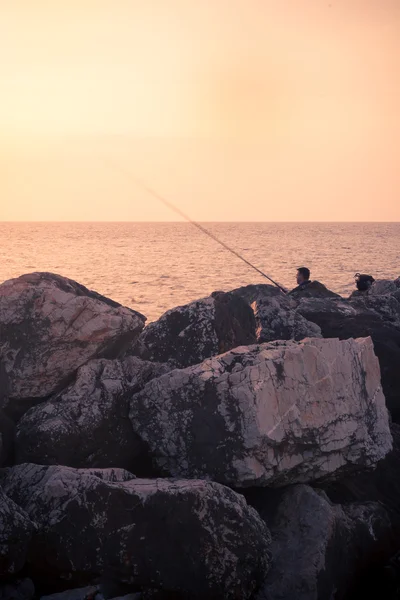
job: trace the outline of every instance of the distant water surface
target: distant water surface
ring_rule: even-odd
[[[50,271],[69,277],[125,305],[140,311],[152,322],[168,309],[206,295],[216,290],[229,290],[242,285],[265,282],[263,278],[231,254],[188,223],[4,223],[0,224],[0,281],[35,271]],[[400,276],[400,223],[309,223],[209,223],[204,226],[259,268],[287,287],[294,287],[296,267],[305,265],[311,269],[313,278],[322,282],[336,292],[347,296],[354,287],[354,273],[358,271],[372,274],[376,278],[394,278]]]

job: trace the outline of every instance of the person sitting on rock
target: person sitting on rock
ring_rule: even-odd
[[[307,287],[307,286],[311,284],[310,275],[310,270],[306,267],[301,267],[297,269],[297,274],[296,278],[298,286],[292,290],[287,294],[291,294],[304,291]]]
[[[299,300],[307,297],[330,298],[340,299],[339,295],[331,291],[324,285],[317,280],[310,281],[310,270],[304,266],[297,269],[297,280],[298,286],[288,293],[294,300]]]

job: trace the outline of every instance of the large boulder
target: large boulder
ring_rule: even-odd
[[[275,298],[273,299],[283,300],[288,299],[287,295],[282,290],[275,286],[268,284],[249,284],[249,285],[234,289],[231,293],[239,296],[243,299],[250,305],[256,301],[260,299]]]
[[[1,477],[5,492],[27,512],[38,528],[29,557],[30,570],[38,578],[41,572],[49,581],[53,577],[67,577],[71,588],[74,584],[85,585],[108,571],[116,578],[138,588],[151,588],[180,593],[178,597],[198,599],[248,599],[257,588],[268,571],[270,560],[270,536],[267,527],[255,510],[247,505],[244,497],[219,484],[196,480],[156,480],[134,479],[125,471],[77,470],[65,467],[24,464],[7,470]]]
[[[27,557],[29,546],[34,530],[34,525],[24,510],[5,494],[0,486],[0,577],[17,574],[24,567]]]
[[[33,582],[28,578],[24,578],[18,580],[6,583],[0,586],[0,600],[33,600],[35,593],[35,588]]]
[[[325,285],[315,280],[306,285],[301,285],[295,288],[289,292],[289,296],[294,299],[309,298],[342,298],[337,294],[328,289]]]
[[[400,581],[400,434],[400,426],[394,422],[391,426],[393,441],[393,450],[378,464],[376,469],[370,473],[361,473],[356,476],[343,478],[339,481],[324,485],[323,488],[332,501],[345,504],[354,503],[364,503],[370,501],[380,504],[387,512],[390,518],[391,524],[392,539],[387,541],[381,558],[375,566],[367,565],[363,572],[356,578],[355,585],[356,593],[352,597],[369,599],[382,598],[390,600],[397,600]],[[392,559],[388,560],[390,555],[394,555]]]
[[[277,340],[301,340],[307,337],[322,337],[321,330],[318,325],[307,320],[295,310],[297,306],[297,302],[274,286],[263,284],[251,285],[234,290],[233,293],[238,295],[248,302],[254,312],[256,323],[256,334],[257,342],[260,343]]]
[[[104,597],[98,585],[91,585],[83,588],[71,589],[61,592],[54,593],[47,595],[42,596],[39,600],[103,600],[108,597]]]
[[[352,504],[345,506],[332,504],[323,492],[318,492],[305,485],[287,487],[274,497],[263,498],[263,493],[257,492],[254,504],[266,522],[271,531],[273,564],[262,589],[258,595],[256,600],[308,600],[343,599],[352,588],[358,573],[378,561],[387,540],[391,535],[391,525],[386,511],[378,503]]]
[[[369,338],[348,341],[311,339],[300,342],[288,341],[238,348],[190,368],[173,371],[149,382],[131,401],[130,418],[135,432],[148,446],[156,467],[166,474],[176,477],[208,478],[235,487],[283,485],[300,482],[304,483],[330,477],[337,478],[359,469],[372,467],[391,450],[391,439],[387,412],[380,382],[379,364],[374,354],[372,342]]]
[[[369,295],[383,295],[392,294],[400,291],[400,277],[394,281],[392,280],[384,279],[375,281],[370,288],[367,293]]]
[[[0,388],[5,389],[3,404],[7,411],[17,419],[28,408],[62,389],[71,379],[78,368],[89,360],[98,357],[116,358],[130,343],[135,341],[144,327],[145,317],[136,312],[88,290],[79,284],[63,277],[47,273],[33,273],[0,284],[0,361],[3,372]]]
[[[255,343],[255,321],[253,312],[246,302],[235,294],[220,292],[215,292],[210,296],[167,311],[158,321],[150,324],[145,328],[132,352],[144,359],[161,362],[168,362],[177,367],[185,367],[197,364],[209,357],[220,354],[237,346]]]
[[[391,518],[392,528],[396,545],[400,548],[400,425],[393,423],[391,427],[393,442],[393,449],[383,460],[379,462],[375,470],[367,473],[361,473],[349,477],[345,477],[336,482],[330,482],[322,487],[332,501],[339,503],[361,502],[374,501],[384,506]]]
[[[50,400],[30,409],[21,419],[18,424],[16,446],[16,462],[21,463],[30,461],[39,464],[57,464],[80,468],[85,467],[110,467],[115,466],[130,469],[133,457],[138,457],[143,449],[143,461],[135,459],[136,473],[140,475],[145,467],[145,450],[140,440],[135,435],[128,417],[129,409],[128,396],[140,391],[149,380],[168,372],[168,366],[144,361],[136,357],[129,357],[122,360],[114,360],[100,359],[91,361],[79,369],[75,382]]]
[[[343,339],[371,336],[375,351],[380,363],[383,389],[388,407],[393,417],[397,422],[400,418],[400,302],[392,295],[370,296],[366,295],[349,300],[319,299],[303,299],[296,310],[309,321],[316,323],[321,329],[322,333],[325,338],[337,337]]]

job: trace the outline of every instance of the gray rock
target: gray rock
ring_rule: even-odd
[[[95,578],[110,572],[114,579],[142,588],[152,588],[184,594],[194,599],[248,599],[257,588],[268,570],[270,562],[270,538],[268,529],[256,511],[247,505],[242,496],[219,484],[196,480],[163,480],[125,479],[122,474],[119,481],[111,481],[108,472],[102,479],[91,471],[53,466],[48,467],[26,464],[4,470],[1,482],[7,494],[22,506],[37,525],[38,530],[34,538],[29,560],[31,573],[44,572],[48,576],[68,578],[71,585],[86,585]]]
[[[231,293],[239,296],[243,299],[250,305],[256,301],[260,299],[274,298],[275,299],[289,301],[288,296],[278,288],[275,286],[267,284],[251,284],[249,285],[234,289]]]
[[[296,310],[307,319],[319,325],[325,339],[336,337],[342,339],[356,338],[370,336],[373,340],[375,352],[379,360],[381,372],[383,389],[388,407],[394,420],[400,420],[400,301],[393,295],[371,296],[367,295],[356,297],[350,300],[314,299],[302,299]]]
[[[142,333],[136,346],[132,352],[144,359],[161,362],[168,362],[177,367],[184,367],[197,364],[209,357],[222,353],[240,345],[255,343],[255,322],[253,312],[244,300],[233,294],[221,292],[214,292],[211,296],[168,311],[157,321],[148,325]]]
[[[147,362],[135,357],[129,357],[123,360],[110,360],[102,359],[91,361],[79,369],[74,383],[47,402],[44,402],[25,413],[18,425],[16,445],[16,463],[31,462],[39,464],[58,464],[80,468],[85,467],[99,467],[104,468],[114,466],[128,469],[132,468],[132,457],[138,457],[145,450],[140,440],[136,438],[128,417],[129,409],[127,395],[140,391],[146,382],[169,371],[165,365]],[[141,475],[141,460],[136,458],[135,465]]]
[[[301,315],[291,308],[285,308],[282,303],[275,300],[265,300],[261,299],[253,305],[257,326],[256,332],[258,342],[261,343],[276,340],[288,340],[292,339],[299,341],[305,338],[309,337],[322,338],[320,326],[308,321]]]
[[[0,577],[17,574],[24,566],[26,561],[29,546],[34,530],[34,525],[24,510],[3,492],[0,486]]]
[[[155,464],[166,474],[174,477],[207,478],[235,487],[283,485],[290,483],[304,483],[326,478],[337,478],[360,469],[371,468],[391,450],[391,438],[385,401],[381,388],[379,365],[370,339],[340,341],[336,340],[309,339],[302,342],[285,341],[239,348],[184,370],[175,370],[148,383],[131,401],[130,418],[135,432],[148,446]]]
[[[144,326],[145,318],[140,314],[86,289],[77,283],[63,277],[46,273],[35,273],[7,281],[0,285],[0,361],[3,366],[3,375],[0,387],[7,386],[7,391],[2,406],[17,420],[27,409],[60,390],[71,381],[77,369],[91,359],[98,357],[115,358],[129,345],[136,340]]]
[[[396,551],[400,543],[400,425],[392,422],[391,429],[393,441],[393,449],[383,460],[379,462],[375,470],[371,472],[363,473],[350,477],[346,477],[323,486],[330,499],[336,503],[363,503],[370,501],[380,503],[386,510],[390,516],[395,543],[392,553]]]
[[[289,296],[294,299],[311,298],[333,298],[340,299],[341,296],[329,290],[326,286],[321,283],[317,281],[311,281],[308,285],[304,286],[299,286],[295,288],[289,292]]]
[[[29,578],[24,578],[24,579],[16,581],[12,583],[7,583],[0,585],[0,600],[32,600],[35,594],[35,588],[33,583]]]
[[[87,586],[87,587],[69,590],[44,596],[41,597],[41,600],[101,600],[100,590],[99,586]]]
[[[305,485],[299,485],[285,489],[271,501],[263,503],[262,498],[258,498],[257,507],[271,529],[273,565],[256,600],[298,600],[341,599],[346,596],[360,571],[372,564],[390,532],[391,524],[386,512],[378,503],[357,504],[342,506],[332,504],[323,492],[318,492]]]
[[[140,593],[133,593],[123,596],[116,597],[112,600],[141,600],[142,596],[142,594]]]
[[[393,280],[383,279],[381,280],[377,280],[373,283],[371,287],[366,293],[370,296],[381,295],[392,294],[400,290],[400,278]]]
[[[296,311],[297,303],[290,296],[286,295],[277,288],[269,285],[251,285],[235,290],[232,292],[238,295],[248,302],[255,314],[257,343],[262,343],[277,340],[301,340],[307,337],[322,337],[321,330],[319,326],[307,320],[300,314]]]

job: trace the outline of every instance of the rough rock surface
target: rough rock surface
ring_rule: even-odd
[[[378,503],[354,504],[343,506],[332,504],[323,492],[318,492],[305,485],[287,487],[274,497],[269,497],[265,502],[259,490],[255,505],[271,530],[273,563],[264,585],[256,600],[314,600],[335,598],[337,600],[343,599],[351,587],[356,573],[375,560],[390,533],[390,521],[386,512]]]
[[[0,585],[0,600],[32,600],[35,594],[35,590],[33,582],[29,578],[25,578],[16,581],[12,583],[5,583],[2,585]]]
[[[300,342],[287,341],[239,348],[190,368],[173,371],[148,383],[131,401],[130,418],[135,432],[148,445],[156,466],[171,476],[208,478],[236,487],[275,485],[313,481],[327,477],[340,477],[357,469],[372,467],[391,450],[391,437],[385,400],[381,389],[379,365],[370,338],[348,341],[311,339]]]
[[[81,588],[73,589],[48,595],[42,596],[40,600],[103,600],[104,596],[100,595],[100,590],[99,586],[92,586],[94,585]]]
[[[104,572],[111,571],[122,580],[142,588],[148,587],[185,594],[194,599],[248,599],[258,586],[270,565],[270,536],[267,527],[254,509],[248,506],[242,496],[218,484],[195,480],[159,480],[129,479],[129,474],[108,471],[78,470],[66,467],[25,464],[4,471],[1,482],[6,493],[26,511],[38,527],[29,558],[31,571],[46,573],[48,580],[52,576],[68,577],[70,584],[85,585]]]
[[[304,286],[299,286],[295,288],[289,292],[289,296],[294,299],[309,298],[335,298],[340,299],[341,297],[337,294],[328,289],[325,285],[317,281],[311,281],[308,285]]]
[[[169,362],[177,367],[184,367],[197,364],[209,357],[219,354],[241,345],[255,343],[255,322],[253,312],[246,302],[232,293],[216,292],[210,296],[168,311],[157,321],[148,325],[141,335],[133,352],[144,359],[161,362]]]
[[[400,302],[392,295],[385,296],[365,296],[354,298],[350,300],[314,299],[303,299],[296,310],[308,320],[318,324],[325,338],[337,337],[343,339],[370,336],[374,343],[374,349],[380,363],[383,389],[388,407],[395,421],[400,420]]]
[[[366,294],[371,295],[382,295],[391,294],[400,291],[400,278],[393,280],[389,280],[385,279],[381,280],[376,280]]]
[[[92,358],[99,357],[115,358],[130,343],[137,339],[144,326],[145,318],[140,314],[86,289],[78,283],[59,276],[46,273],[33,273],[0,284],[0,361],[3,365],[3,376],[0,387],[6,389],[4,407],[17,418],[29,407],[61,389],[68,383],[78,368]]]
[[[38,464],[57,464],[75,467],[109,467],[116,466],[128,469],[132,467],[132,458],[136,456],[135,465],[137,474],[142,474],[140,468],[140,455],[143,445],[135,435],[128,417],[129,407],[127,394],[139,392],[149,380],[165,373],[170,369],[164,365],[147,362],[135,357],[129,357],[122,360],[109,361],[105,359],[93,360],[79,369],[75,382],[50,400],[31,409],[24,415],[18,424],[16,445],[16,463],[31,462]]]
[[[239,296],[246,301],[250,305],[256,301],[260,299],[273,298],[277,299],[288,300],[288,296],[275,286],[268,284],[252,284],[234,289],[231,293]]]
[[[16,574],[21,570],[25,563],[29,545],[34,530],[34,526],[25,511],[18,506],[13,500],[5,495],[4,491],[0,488],[0,577]]]
[[[257,342],[260,343],[277,340],[301,340],[307,337],[322,337],[321,330],[319,326],[307,320],[295,310],[298,303],[272,285],[259,284],[261,285],[251,285],[234,290],[233,292],[246,300],[254,311],[256,323],[256,334]]]
[[[400,547],[400,425],[394,423],[390,426],[393,439],[393,449],[383,460],[379,462],[375,470],[371,472],[363,473],[350,477],[322,486],[332,501],[342,503],[371,501],[378,502],[385,507],[391,519],[394,537],[398,540],[398,544]]]
[[[354,572],[354,595],[349,594],[349,598],[362,598],[366,600],[374,600],[378,598],[385,598],[385,600],[398,600],[398,591],[400,587],[400,555],[398,551],[400,547],[400,426],[394,423],[391,426],[394,444],[393,450],[379,463],[374,471],[369,473],[361,473],[356,476],[344,478],[337,482],[322,487],[333,502],[350,503],[364,503],[370,500],[383,506],[390,516],[392,539],[388,539],[381,553],[381,557],[372,568],[369,564],[359,576]]]

